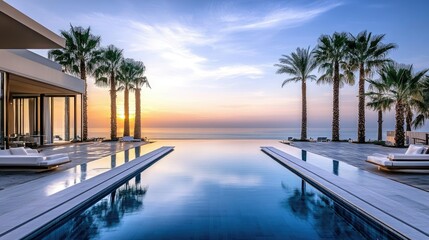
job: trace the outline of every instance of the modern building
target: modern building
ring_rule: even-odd
[[[26,49],[49,49],[64,48],[65,40],[24,14],[0,0],[0,57],[0,147],[5,148],[16,146],[28,145],[33,146],[53,143],[55,139],[69,140],[78,139],[81,134],[81,99],[84,92],[84,81],[64,73],[60,65]]]

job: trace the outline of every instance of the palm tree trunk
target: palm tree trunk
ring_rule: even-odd
[[[134,138],[137,139],[141,139],[141,102],[140,95],[141,97],[140,91],[142,91],[138,88],[136,88],[135,91],[135,100],[136,104],[135,115],[134,134]]]
[[[411,126],[413,115],[411,108],[408,105],[406,108],[406,131],[412,131]]]
[[[124,127],[124,136],[130,136],[129,116],[129,91],[128,86],[126,86],[124,92]]]
[[[359,76],[359,92],[358,99],[359,97],[358,112],[358,142],[360,143],[364,143],[365,141],[365,76],[364,65],[360,63]]]
[[[117,121],[116,102],[116,88],[114,72],[111,72],[110,79],[110,100],[111,110],[110,123],[111,127],[110,132],[110,136],[111,140],[117,140]]]
[[[81,79],[84,80],[85,84],[84,85],[84,93],[82,97],[82,140],[85,141],[88,139],[88,119],[87,110],[88,106],[87,99],[87,90],[86,71],[86,66],[84,61],[81,61],[80,64],[80,71]]]
[[[383,113],[380,109],[378,112],[378,141],[382,141],[382,129],[383,117]]]
[[[404,107],[401,101],[399,100],[396,104],[396,112],[395,116],[396,120],[395,129],[395,143],[397,147],[403,147],[405,142],[404,125]]]
[[[340,85],[339,81],[339,63],[335,61],[334,69],[334,73],[333,92],[333,110],[332,131],[332,141],[339,141],[339,89]]]
[[[301,135],[301,140],[306,140],[307,138],[307,106],[306,87],[306,82],[304,78],[302,81],[302,116]]]
[[[65,141],[69,141],[70,139],[70,101],[69,97],[65,97],[65,113],[64,130],[64,139]]]

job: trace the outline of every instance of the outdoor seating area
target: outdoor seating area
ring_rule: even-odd
[[[383,170],[390,170],[413,169],[429,169],[429,160],[428,147],[422,145],[418,145],[410,144],[407,150],[404,154],[390,154],[386,155],[380,154],[375,154],[368,156],[366,162],[376,165]]]
[[[0,150],[0,167],[5,167],[20,168],[24,167],[33,168],[54,168],[66,163],[70,162],[68,154],[55,154],[46,156],[34,149],[30,149],[22,147],[17,148],[12,148],[4,150]]]
[[[326,137],[318,137],[317,140],[317,142],[328,142],[328,138]]]
[[[8,139],[9,143],[9,147],[13,148],[22,147],[33,148],[37,148],[40,144],[40,135],[34,135],[24,134],[26,135],[11,134]]]

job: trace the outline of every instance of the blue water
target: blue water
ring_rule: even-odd
[[[100,200],[84,210],[77,213],[71,218],[44,235],[44,239],[257,239],[387,239],[385,235],[377,231],[334,201],[260,151],[260,142],[245,140],[190,140],[176,142],[174,151],[106,196],[101,196]]]

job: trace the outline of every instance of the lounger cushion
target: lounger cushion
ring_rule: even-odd
[[[0,150],[0,156],[6,156],[11,155],[10,151],[8,150]]]
[[[9,151],[10,151],[12,155],[27,155],[27,153],[24,147],[21,147],[17,148],[10,148]]]
[[[422,154],[424,149],[424,146],[419,146],[412,144],[410,144],[405,154]]]
[[[28,155],[39,154],[39,152],[35,149],[28,148],[26,149],[25,150],[27,154]]]
[[[429,154],[389,154],[388,157],[389,160],[394,161],[429,161]]]
[[[367,161],[367,162],[389,169],[429,169],[429,160],[423,161],[410,160],[406,161],[392,161],[387,158],[372,156],[368,156]]]
[[[392,161],[389,161],[389,159],[385,157],[373,156],[368,156],[367,161],[368,162],[381,166],[392,166]]]
[[[70,162],[70,160],[67,154],[56,154],[54,155],[46,156],[46,157],[39,155],[41,156],[27,155],[22,155],[0,156],[0,166],[17,167],[23,166],[30,167],[52,167],[56,166]]]

